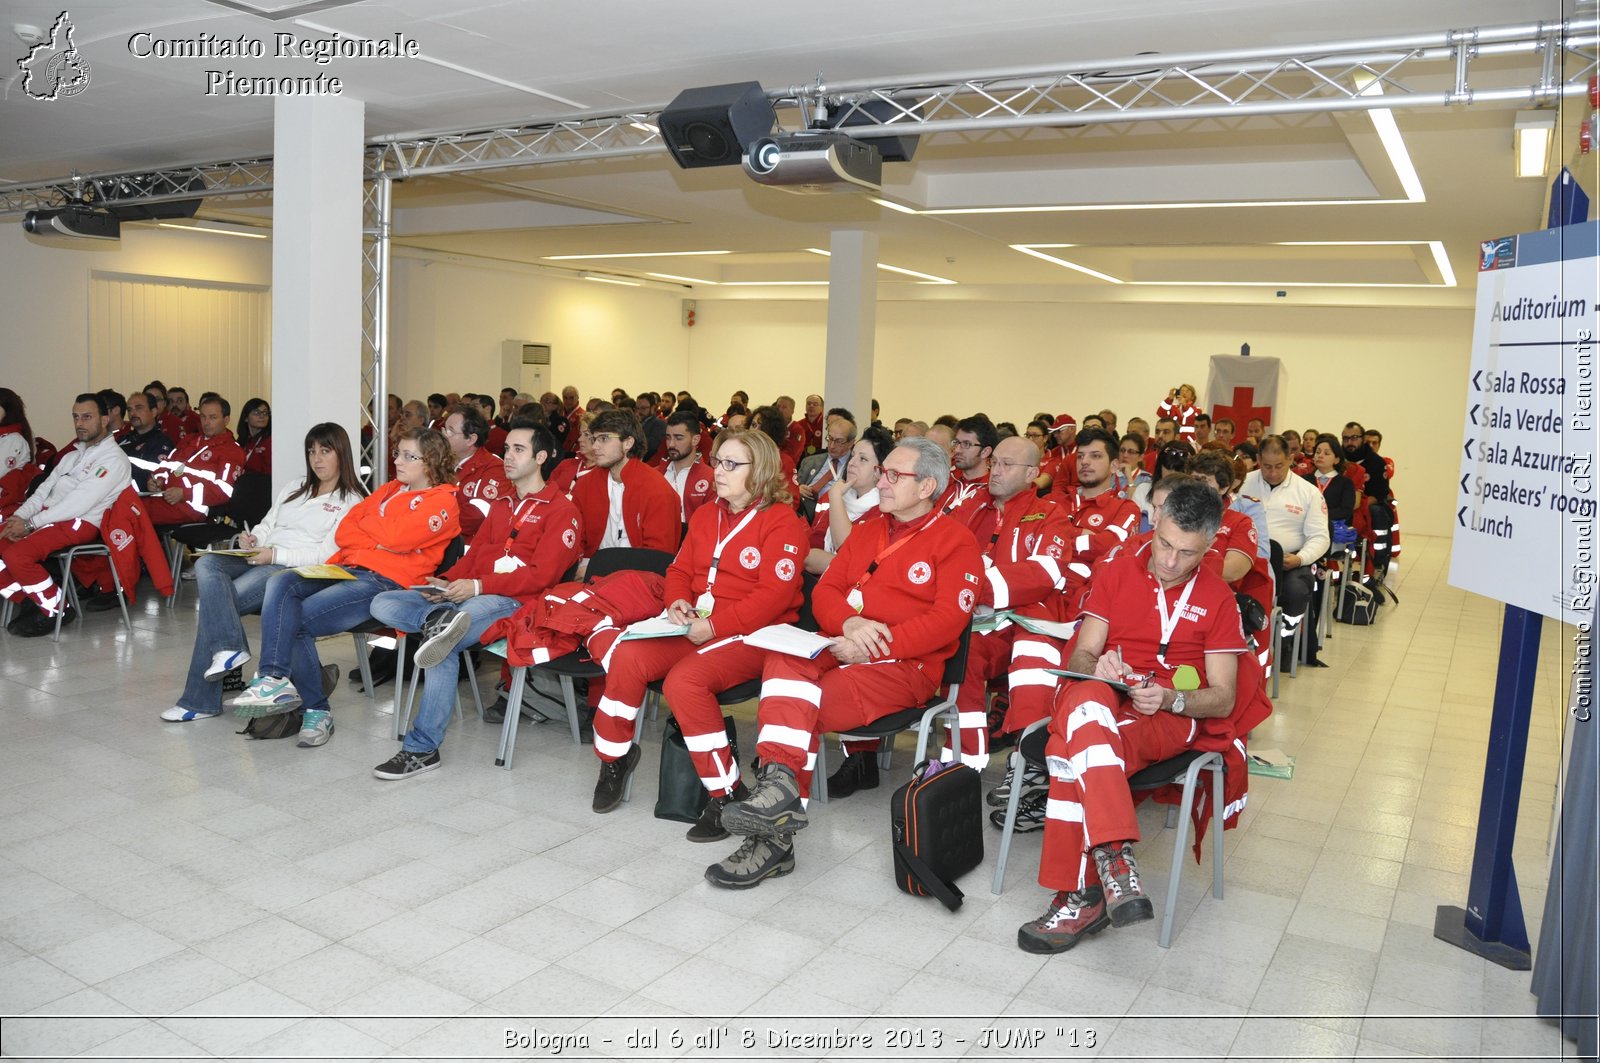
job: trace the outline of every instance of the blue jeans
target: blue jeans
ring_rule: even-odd
[[[198,627],[185,688],[176,704],[193,712],[216,713],[222,709],[222,682],[207,681],[205,673],[216,653],[225,650],[249,650],[241,616],[260,611],[270,577],[285,569],[280,565],[250,565],[245,558],[205,554],[194,566],[199,597]]]
[[[262,609],[262,651],[256,674],[290,679],[301,696],[304,710],[327,710],[327,700],[322,691],[321,664],[316,648],[316,637],[348,631],[370,619],[370,603],[379,593],[397,588],[397,583],[371,570],[352,566],[353,580],[312,580],[288,568],[269,579]]]
[[[419,591],[397,590],[378,595],[371,603],[371,615],[380,622],[409,633],[419,633],[428,614],[441,606],[469,614],[472,622],[465,636],[440,664],[426,670],[417,715],[403,740],[403,749],[413,752],[429,752],[439,748],[451,718],[457,694],[461,654],[477,643],[484,631],[496,621],[514,613],[523,605],[518,599],[499,595],[479,595],[459,604],[428,601]]]

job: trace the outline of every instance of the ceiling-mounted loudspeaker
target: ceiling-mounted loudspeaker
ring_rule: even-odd
[[[685,89],[658,115],[658,125],[665,144],[680,168],[738,165],[745,149],[750,143],[770,133],[776,125],[776,114],[762,87],[756,81]]]
[[[916,106],[902,107],[887,100],[873,98],[854,104],[842,104],[830,120],[828,128],[836,129],[864,126],[884,126],[897,116],[903,116],[908,111],[915,111]],[[883,162],[910,161],[920,141],[918,135],[900,135],[902,136],[862,138],[876,147]],[[901,118],[908,128],[915,128],[907,119]]]

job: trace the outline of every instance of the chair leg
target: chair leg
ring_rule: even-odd
[[[1211,767],[1213,794],[1210,829],[1213,837],[1212,855],[1213,865],[1213,897],[1219,900],[1223,898],[1224,892],[1225,775],[1222,764],[1216,764]]]
[[[73,552],[69,550],[62,561],[62,597],[61,606],[56,614],[52,640],[59,642],[62,623],[67,609],[77,609],[77,594],[71,575]]]
[[[1005,822],[1002,832],[995,873],[991,892],[999,896],[1003,891],[1006,867],[1020,801],[1022,780],[1025,769],[1025,761],[1020,751],[1014,749],[1009,756],[1007,778],[1009,790]]]
[[[1281,627],[1281,611],[1275,606],[1269,618],[1268,632],[1271,648],[1272,672],[1271,680],[1272,684],[1271,696],[1274,701],[1279,697],[1279,682],[1283,664],[1279,657],[1279,631]]]
[[[486,709],[481,696],[476,670],[470,656],[464,656],[468,681],[480,722],[484,721],[486,714]]]
[[[828,799],[827,781],[828,777],[826,749],[827,745],[826,735],[820,735],[818,739],[818,748],[812,778],[811,799],[820,804],[826,803]]]
[[[131,621],[128,609],[127,595],[120,580],[120,576],[114,564],[109,564],[110,560],[108,556],[108,566],[111,570],[115,592],[118,596],[119,607],[125,629],[132,633]]]
[[[364,691],[369,698],[375,701],[373,681],[369,657],[370,650],[368,637],[366,633],[358,632],[352,632],[352,636],[356,649],[357,666],[362,678]]]
[[[563,696],[563,701],[567,712],[572,741],[576,745],[582,745],[580,720],[576,703],[575,685],[571,677],[562,674],[559,678]],[[508,701],[508,714],[511,707]],[[520,702],[518,706],[520,711]]]
[[[170,574],[174,589],[172,596],[168,600],[168,608],[174,610],[181,594],[182,581],[181,577],[186,552],[182,543],[169,536],[168,558]]]
[[[1180,807],[1167,896],[1167,902],[1158,942],[1161,948],[1169,948],[1181,883],[1181,879],[1198,775],[1207,762],[1204,758],[1191,764],[1185,775],[1182,803]]]
[[[646,717],[646,705],[642,704],[636,714],[633,738],[634,746],[641,746]],[[636,771],[629,774],[624,786],[623,799],[625,803],[630,802]],[[657,699],[653,692],[647,691],[646,696],[646,704],[654,704]]]
[[[511,669],[511,679],[507,693],[507,704],[498,751],[495,763],[507,770],[511,770],[517,732],[520,719],[520,709],[526,681],[527,666],[516,666]]]

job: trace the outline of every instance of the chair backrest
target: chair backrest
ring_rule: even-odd
[[[590,560],[585,577],[585,582],[620,571],[630,570],[651,572],[663,576],[675,557],[673,553],[645,548],[627,547],[615,547],[598,550]]]
[[[463,557],[466,551],[466,543],[463,537],[459,534],[447,544],[442,559],[435,572],[436,576],[441,577]]]
[[[946,687],[962,682],[966,674],[972,631],[971,621],[963,627],[956,649],[946,663],[941,682]]]
[[[227,512],[236,524],[247,524],[252,527],[265,518],[272,505],[273,497],[271,477],[263,473],[248,472],[241,475],[234,486],[234,493],[227,506]]]

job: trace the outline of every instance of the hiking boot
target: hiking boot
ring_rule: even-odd
[[[1021,783],[1023,800],[1027,799],[1032,793],[1042,789],[1048,789],[1049,781],[1046,771],[1042,768],[1029,763],[1024,768]],[[1008,772],[1005,781],[988,791],[985,800],[990,807],[1003,808],[1008,804],[1010,792],[1010,773]]]
[[[729,802],[722,807],[722,826],[731,833],[749,836],[791,834],[807,826],[807,814],[801,802],[798,783],[794,772],[787,764],[767,763],[762,765],[755,788],[742,800]]]
[[[838,770],[828,778],[828,797],[841,798],[849,796],[859,790],[877,789],[880,783],[876,751],[864,751],[848,754]]]
[[[712,885],[728,889],[746,889],[755,887],[767,878],[780,876],[792,872],[795,866],[791,836],[753,835],[745,838],[740,847],[727,857],[706,869],[705,877]]]
[[[12,635],[22,638],[33,638],[48,635],[53,635],[56,629],[56,617],[40,611],[29,617],[15,622],[7,629]],[[61,617],[61,625],[66,627],[78,619],[77,610],[69,606]]]
[[[438,749],[422,753],[402,749],[391,758],[373,769],[373,773],[376,778],[386,780],[400,780],[412,778],[423,773],[436,769],[442,765]]]
[[[1090,887],[1082,891],[1057,891],[1042,917],[1019,927],[1017,940],[1019,948],[1032,953],[1059,953],[1072,949],[1085,937],[1103,930],[1111,921],[1106,912],[1102,890],[1098,887]]]
[[[29,597],[24,597],[14,602],[14,615],[12,619],[7,625],[7,631],[13,634],[30,619],[40,614],[41,610],[34,600]]]
[[[326,744],[334,731],[334,724],[328,710],[308,710],[303,713],[301,729],[298,736],[298,747],[311,748]]]
[[[1111,846],[1097,846],[1091,852],[1106,895],[1106,909],[1113,927],[1121,927],[1153,918],[1153,903],[1144,893],[1141,886],[1131,843],[1125,841]]]
[[[431,610],[423,622],[420,633],[421,640],[414,658],[415,666],[426,669],[440,664],[461,641],[471,625],[471,616],[465,612],[444,606]]]
[[[1048,797],[1048,789],[1038,789],[1024,794],[1019,801],[1016,819],[1013,828],[1015,833],[1027,833],[1044,830]],[[991,824],[997,829],[1004,830],[1007,810],[1003,807],[992,811],[989,816]]]
[[[730,832],[722,825],[721,818],[722,809],[727,803],[746,799],[749,795],[748,789],[741,781],[729,795],[709,799],[699,818],[686,833],[687,840],[698,843],[719,841],[730,837]]]
[[[640,747],[634,743],[623,756],[613,761],[601,761],[599,776],[594,792],[592,808],[595,813],[609,813],[622,803],[626,784],[641,757]]]

